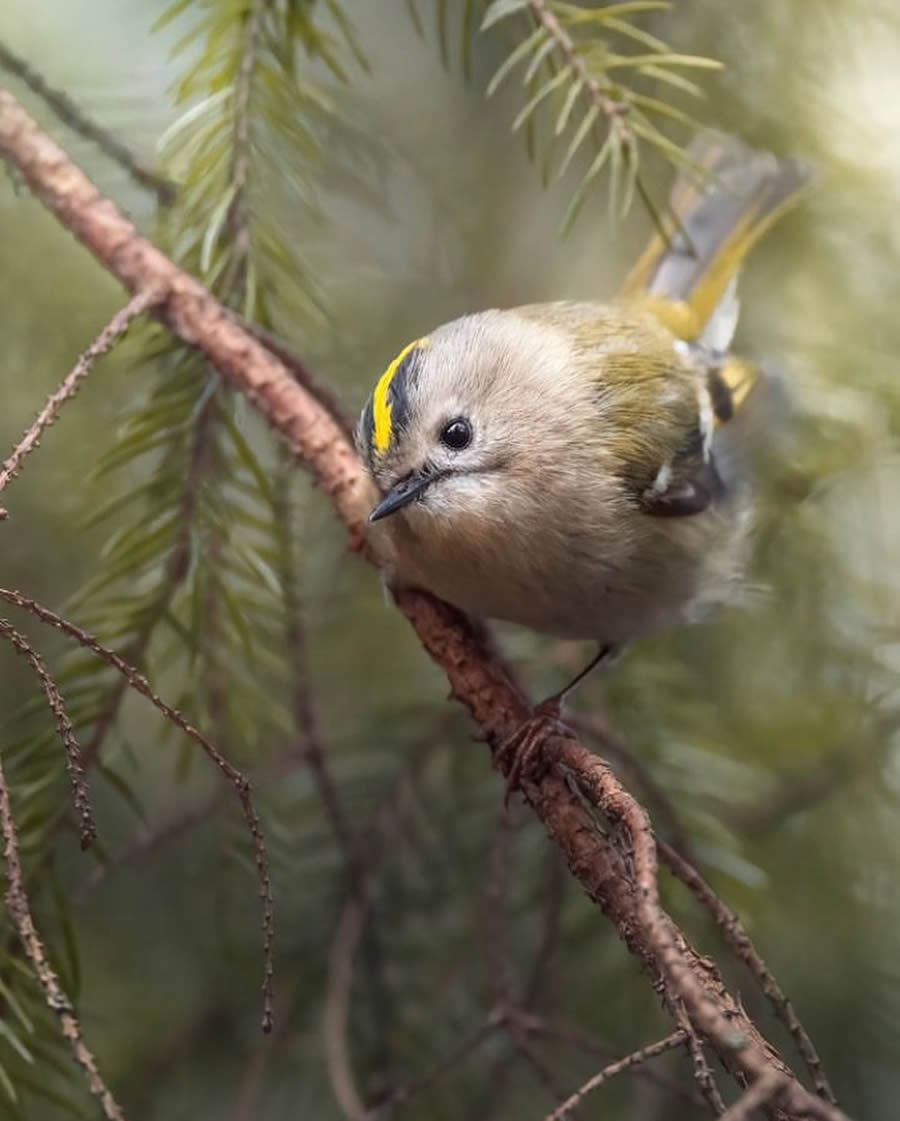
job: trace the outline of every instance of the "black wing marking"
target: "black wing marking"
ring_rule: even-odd
[[[692,516],[702,512],[714,501],[724,495],[725,488],[711,452],[706,450],[703,434],[698,423],[685,446],[669,462],[662,464],[652,484],[639,494],[638,501],[644,512],[656,517],[679,517]]]

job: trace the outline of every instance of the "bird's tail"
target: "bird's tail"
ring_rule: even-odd
[[[736,138],[716,132],[702,132],[686,152],[691,168],[679,174],[671,191],[665,228],[654,236],[625,281],[622,294],[625,299],[638,301],[654,313],[676,336],[687,342],[699,343],[720,354],[728,351],[738,319],[736,284],[741,264],[754,245],[804,193],[812,177],[809,166],[797,158],[779,158],[767,152],[752,150]],[[745,397],[754,379],[750,365],[735,360],[727,363],[734,385],[728,385],[736,399]]]

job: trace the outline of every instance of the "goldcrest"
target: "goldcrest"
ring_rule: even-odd
[[[423,588],[478,618],[505,620],[563,638],[596,640],[605,651],[619,649],[634,638],[732,599],[741,582],[751,524],[750,490],[730,431],[756,377],[750,366],[726,356],[737,321],[736,277],[748,250],[803,191],[809,172],[801,162],[750,150],[732,138],[705,133],[691,146],[690,161],[704,173],[679,176],[669,201],[678,221],[649,244],[615,303],[557,302],[468,314],[405,346],[378,381],[358,423],[357,443],[382,497],[371,513],[373,541],[383,558],[389,585]]]

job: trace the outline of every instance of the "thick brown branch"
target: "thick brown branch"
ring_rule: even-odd
[[[630,949],[645,963],[670,1012],[683,1005],[691,1022],[742,1087],[774,1069],[788,1080],[778,1105],[768,1107],[771,1117],[784,1121],[809,1115],[834,1121],[843,1116],[834,1107],[809,1093],[791,1074],[725,986],[715,966],[700,956],[658,902],[656,847],[646,814],[602,763],[575,740],[551,735],[542,746],[549,767],[542,779],[527,784],[528,799],[587,893],[600,905]],[[0,93],[0,152],[16,166],[39,198],[131,292],[161,282],[169,294],[160,316],[183,341],[198,348],[254,404],[306,462],[348,530],[353,547],[361,549],[372,490],[361,464],[336,421],[294,381],[273,355],[245,333],[203,287],[142,238],[27,115],[9,94]],[[407,592],[397,599],[427,651],[443,667],[455,696],[467,706],[493,751],[506,742],[531,711],[479,631],[455,610],[422,594]],[[350,1114],[360,1115],[360,1099],[346,1086]]]
[[[178,268],[138,232],[110,200],[105,199],[56,144],[37,125],[8,92],[0,91],[0,153],[17,167],[32,190],[57,217],[131,293],[160,284],[169,292],[159,315],[186,344],[198,347],[215,367],[253,401],[263,415],[286,438],[293,451],[305,459],[349,530],[352,547],[362,548],[371,488],[355,453],[337,422],[292,379],[275,356],[239,327],[203,285]]]
[[[89,1089],[98,1099],[107,1121],[125,1121],[123,1112],[102,1078],[93,1055],[84,1042],[79,1021],[48,960],[42,943],[34,924],[27,895],[24,886],[16,828],[12,813],[9,791],[4,773],[0,764],[0,830],[3,836],[7,878],[6,905],[27,957],[43,992],[48,1007],[58,1018],[62,1032],[68,1043],[75,1060],[84,1072]]]

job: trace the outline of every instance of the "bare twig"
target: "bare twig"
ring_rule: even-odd
[[[174,200],[176,188],[174,184],[146,165],[123,143],[87,116],[79,106],[64,92],[53,89],[38,71],[0,41],[0,67],[15,75],[49,106],[60,120],[74,131],[97,144],[102,151],[125,170],[135,182],[153,192],[161,205],[168,205]]]
[[[752,1112],[774,1100],[784,1086],[785,1077],[776,1071],[769,1071],[752,1084],[739,1099],[720,1115],[719,1121],[748,1121]]]
[[[272,1026],[272,954],[274,926],[271,884],[263,834],[253,799],[250,781],[220,753],[217,748],[178,712],[159,697],[144,676],[119,655],[102,645],[94,636],[18,591],[0,588],[0,598],[15,604],[78,642],[81,646],[90,650],[124,677],[130,687],[150,701],[170,722],[178,727],[203,750],[235,790],[253,841],[262,910],[263,958],[263,1030],[269,1032]]]
[[[109,351],[127,331],[134,319],[162,301],[166,295],[162,285],[151,285],[137,293],[112,319],[80,357],[75,365],[59,386],[48,398],[43,408],[22,439],[0,468],[0,493],[18,473],[26,457],[37,447],[46,428],[53,423],[62,405],[74,396],[96,359]]]
[[[702,1043],[690,1022],[684,1016],[686,1043],[692,1062],[694,1079],[703,1098],[709,1106],[713,1114],[717,1116],[724,1111],[725,1105],[717,1086],[711,1069],[704,1053]]]
[[[811,1075],[818,1094],[833,1105],[836,1100],[819,1056],[809,1036],[773,975],[757,951],[736,914],[726,905],[685,856],[668,844],[660,843],[658,847],[661,858],[671,870],[709,911],[722,932],[729,947],[745,964],[772,1005],[776,1014],[788,1029]]]
[[[686,1033],[680,1028],[663,1039],[639,1049],[624,1057],[609,1064],[592,1077],[548,1115],[544,1121],[561,1121],[573,1111],[585,1096],[620,1073],[640,1065],[652,1058],[676,1047],[683,1045],[686,1039]]]
[[[58,733],[63,744],[67,770],[70,782],[74,804],[79,821],[80,842],[82,849],[88,848],[97,835],[85,780],[81,751],[62,697],[56,684],[39,655],[25,638],[7,620],[0,618],[0,636],[9,641],[17,653],[28,662],[38,678],[42,689],[55,718]]]
[[[598,1058],[607,1063],[614,1062],[617,1051],[611,1045],[580,1026],[552,1020],[533,1014],[523,1014],[523,1026],[530,1032],[574,1048]],[[637,1066],[628,1068],[628,1073],[665,1090],[670,1097],[677,1097],[694,1106],[702,1106],[705,1102],[694,1088],[688,1089],[650,1068]]]
[[[43,944],[34,925],[24,884],[16,829],[11,807],[9,791],[3,770],[0,764],[0,828],[2,832],[8,884],[6,894],[6,905],[25,952],[43,992],[47,1006],[59,1019],[61,1030],[69,1045],[75,1060],[84,1072],[89,1089],[97,1097],[107,1121],[125,1121],[123,1112],[102,1078],[95,1059],[83,1040],[80,1024],[69,1001],[48,961]]]

